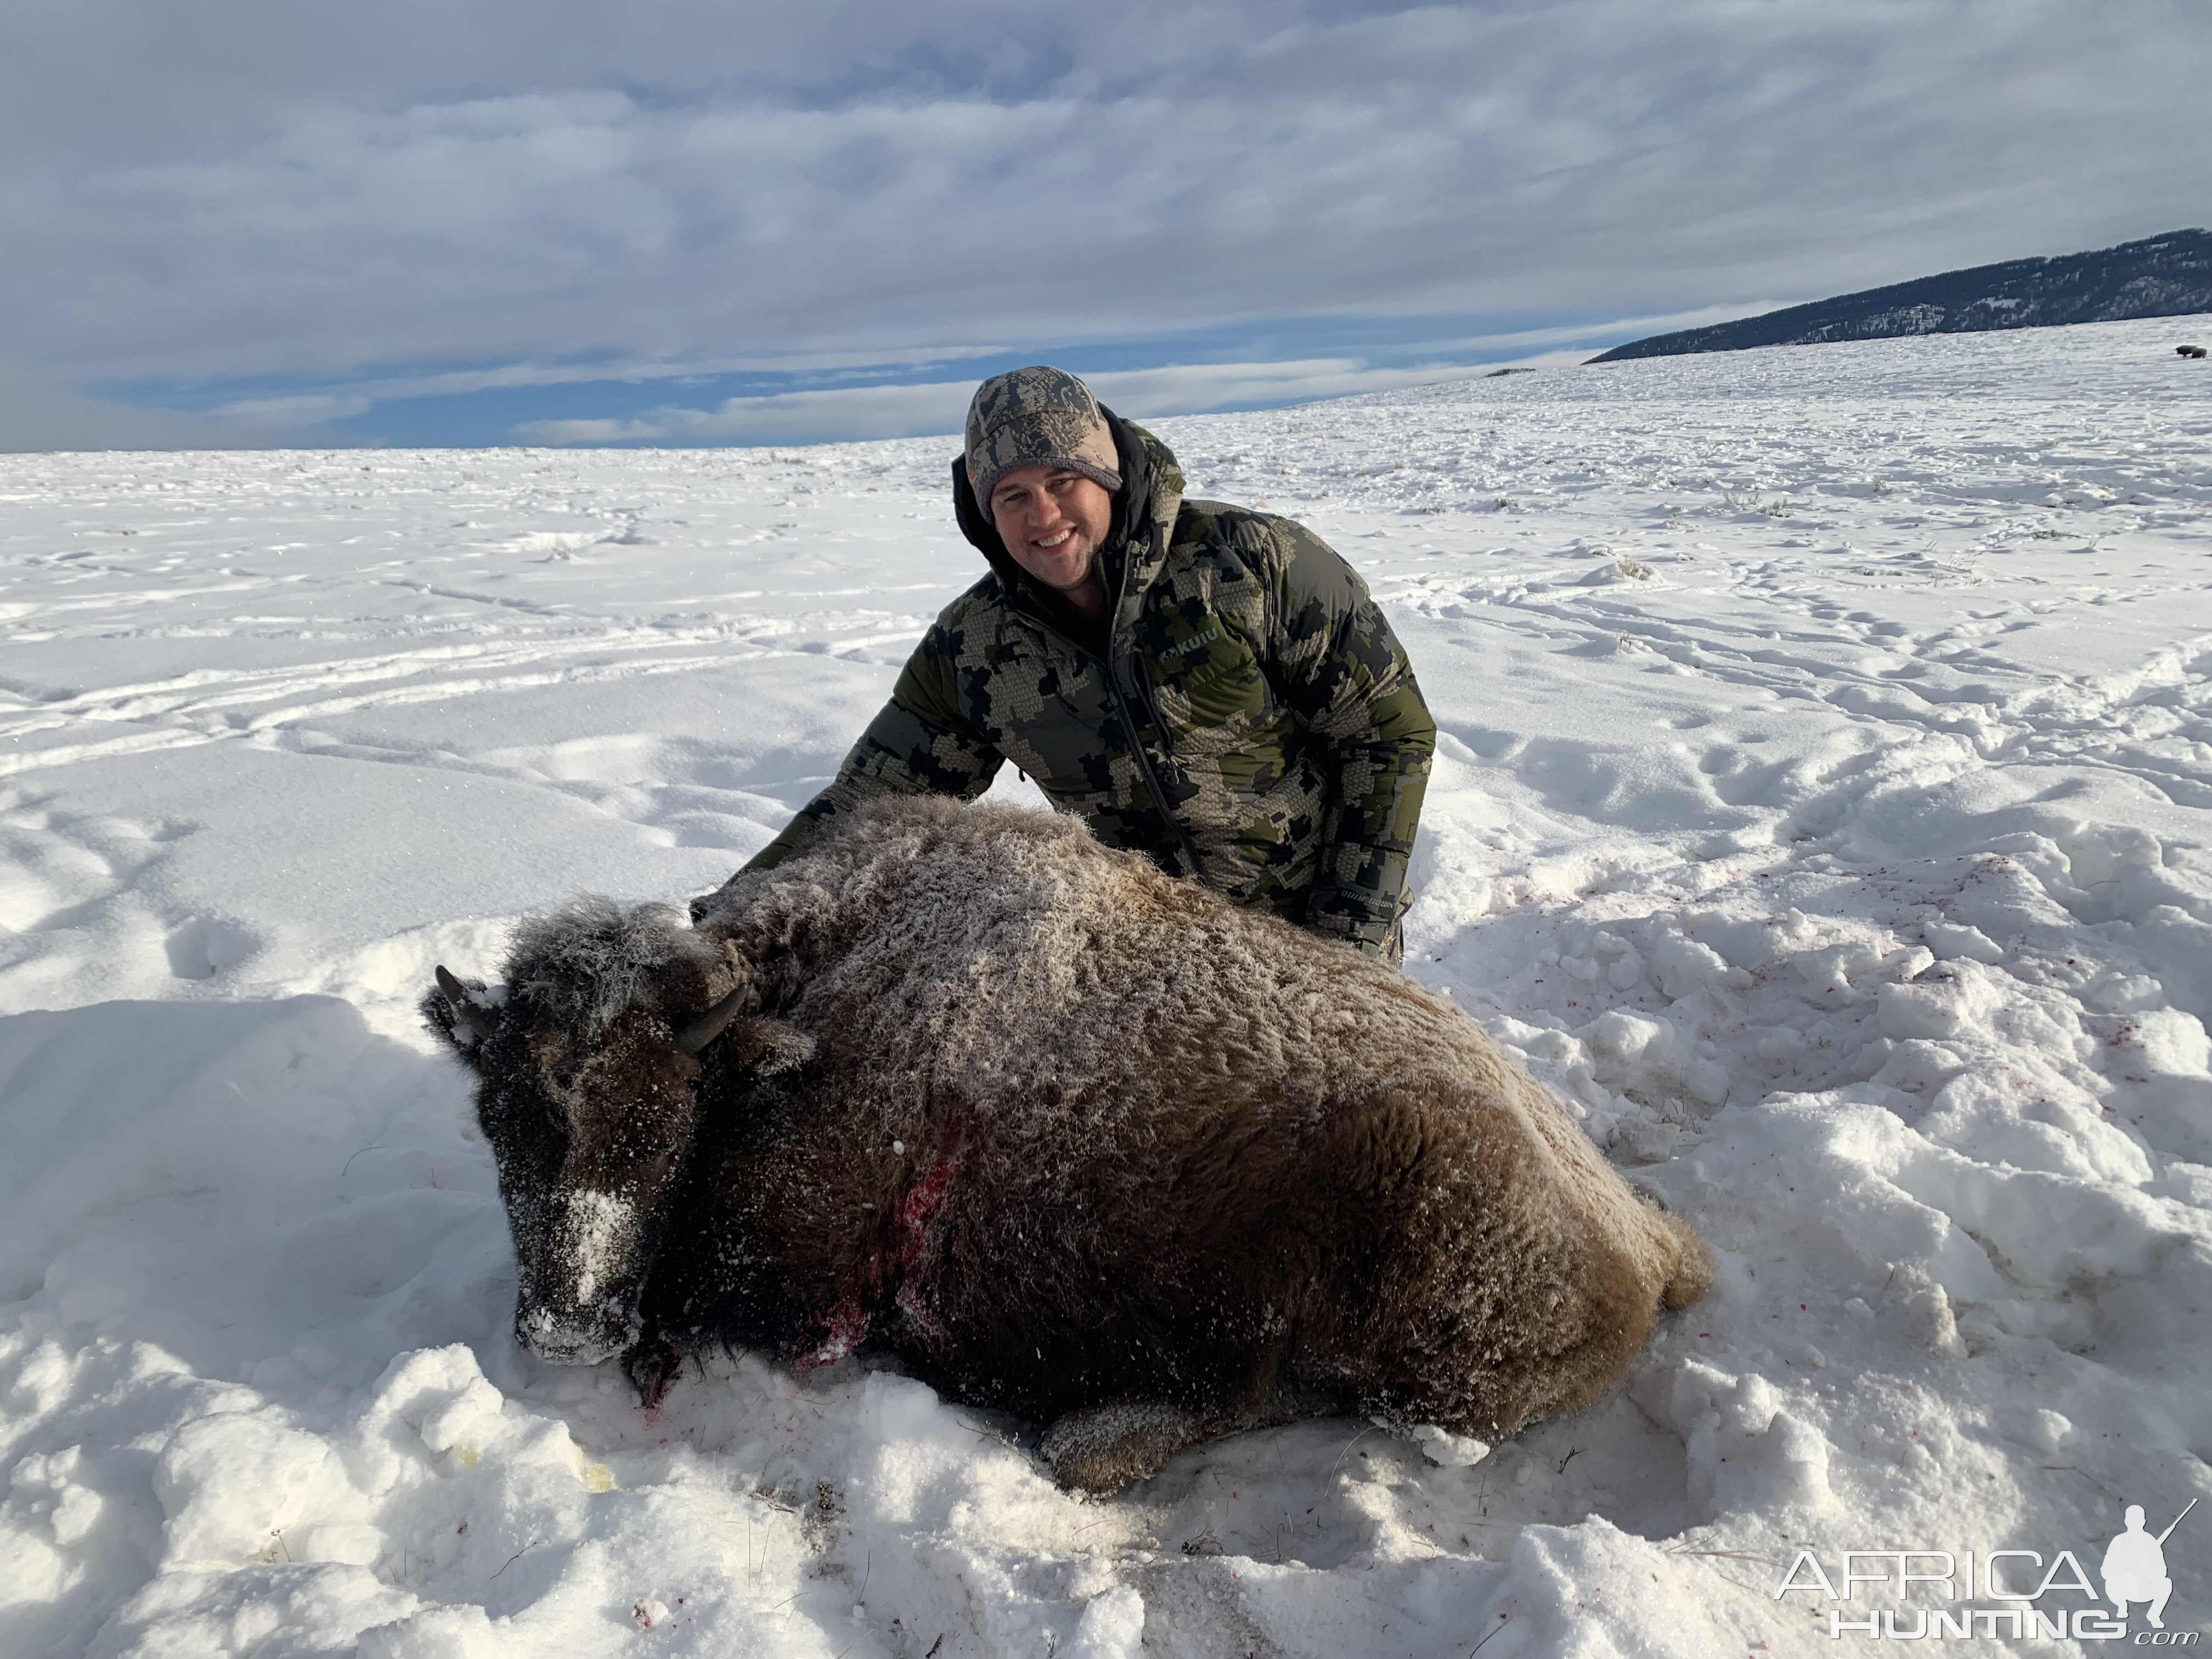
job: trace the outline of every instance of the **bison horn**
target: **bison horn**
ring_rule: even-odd
[[[697,1054],[730,1024],[740,1012],[751,988],[743,983],[677,1033],[676,1044],[686,1054]]]
[[[493,1034],[494,1022],[490,1015],[475,1001],[458,978],[441,964],[434,969],[438,987],[458,1019],[479,1036],[489,1037]]]

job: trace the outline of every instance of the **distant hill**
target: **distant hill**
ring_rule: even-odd
[[[2191,228],[2085,253],[2016,260],[1964,269],[1787,308],[1735,322],[1655,336],[1623,345],[1588,361],[1593,363],[1653,356],[1923,334],[2000,330],[2212,312],[2212,231]]]

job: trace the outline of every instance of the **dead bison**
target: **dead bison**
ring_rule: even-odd
[[[733,878],[694,931],[667,909],[588,903],[522,927],[498,988],[465,988],[444,971],[424,1012],[471,1068],[518,1253],[520,1339],[547,1359],[591,1364],[620,1353],[649,1395],[685,1352],[714,1343],[775,1348],[803,1365],[836,1359],[871,1337],[955,1396],[1051,1421],[1042,1451],[1066,1484],[1113,1490],[1202,1438],[1259,1424],[1351,1409],[1486,1439],[1590,1400],[1640,1350],[1661,1305],[1686,1305],[1710,1284],[1711,1259],[1692,1229],[1633,1194],[1554,1100],[1460,1011],[1394,970],[1099,846],[1072,819],[906,799],[861,811],[776,869]]]

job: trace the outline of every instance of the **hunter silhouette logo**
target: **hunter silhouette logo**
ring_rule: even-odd
[[[2163,1613],[2172,1588],[2163,1555],[2163,1544],[2197,1502],[2194,1498],[2164,1530],[2154,1537],[2144,1531],[2145,1512],[2142,1505],[2130,1504],[2124,1514],[2125,1530],[2112,1540],[2103,1558],[2100,1571],[2106,1594],[2123,1621],[2129,1617],[2129,1603],[2138,1601],[2149,1602],[2146,1617],[2152,1629],[2164,1629]]]
[[[1853,1604],[1861,1589],[1909,1603],[1917,1585],[1936,1604],[1886,1607],[1828,1607],[1826,1633],[1833,1639],[1856,1633],[1880,1640],[1924,1640],[1966,1638],[2103,1642],[2129,1640],[2130,1607],[2142,1605],[2148,1628],[2133,1634],[2131,1646],[2195,1646],[2199,1632],[2166,1632],[2163,1614],[2173,1589],[2163,1546],[2198,1502],[2193,1498],[2162,1531],[2150,1534],[2142,1505],[2129,1504],[2124,1511],[2124,1528],[2106,1547],[2100,1566],[2103,1597],[2114,1612],[2098,1605],[2098,1591],[2074,1550],[2062,1548],[2048,1559],[2039,1551],[2015,1547],[1959,1553],[1938,1548],[1844,1551],[1840,1573],[1832,1576],[1814,1551],[1802,1549],[1772,1595],[1778,1601],[1793,1593],[1809,1593],[1833,1603]],[[2081,1597],[2075,1605],[2045,1597]]]

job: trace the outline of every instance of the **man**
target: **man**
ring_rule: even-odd
[[[1358,576],[1322,540],[1288,519],[1182,497],[1182,474],[1159,440],[1107,411],[1074,375],[1036,366],[988,380],[975,392],[952,480],[957,520],[992,570],[943,611],[906,664],[889,702],[846,758],[836,778],[745,869],[773,867],[825,821],[884,791],[934,791],[972,800],[1009,758],[1107,845],[1146,854],[1164,869],[1395,962],[1411,852],[1436,734],[1405,654]]]
[[[2163,1542],[2179,1523],[2180,1516],[2160,1534],[2150,1535],[2145,1530],[2145,1511],[2141,1505],[2130,1504],[2124,1510],[2124,1531],[2112,1540],[2103,1559],[2100,1573],[2107,1600],[2112,1602],[2119,1620],[2126,1620],[2130,1601],[2148,1601],[2148,1623],[2154,1629],[2164,1629],[2162,1613],[2173,1589],[2162,1553]]]

